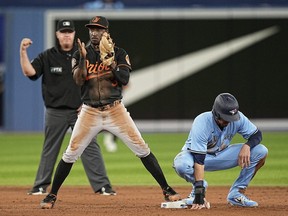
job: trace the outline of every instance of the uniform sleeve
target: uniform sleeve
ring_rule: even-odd
[[[132,70],[130,61],[129,57],[127,53],[124,49],[120,48],[117,48],[117,53],[116,51],[115,59],[117,63],[117,66],[121,67],[125,67],[129,68],[129,72],[130,71]]]
[[[129,57],[125,50],[121,48],[117,48],[116,57],[115,59],[117,64],[117,68],[114,70],[112,70],[112,72],[116,80],[123,85],[127,85],[129,81],[131,69],[131,66]]]
[[[210,134],[206,131],[210,128],[207,125],[206,117],[205,119],[204,116],[197,116],[194,121],[188,138],[186,142],[187,146],[191,151],[191,152],[199,154],[206,154],[207,152],[207,146],[209,135]]]
[[[240,117],[238,133],[241,134],[244,139],[248,140],[251,135],[255,133],[258,129],[257,130],[257,126],[256,126],[242,113],[240,113]]]
[[[259,144],[260,144],[260,143],[262,140],[262,132],[258,129],[256,132],[251,135],[246,143],[247,144],[251,147],[249,148],[252,148]]]
[[[27,77],[32,80],[36,80],[42,76],[43,75],[44,67],[44,60],[45,62],[44,58],[47,54],[45,56],[45,53],[40,53],[36,58],[31,61],[31,65],[32,65],[36,72],[36,74],[32,76]]]

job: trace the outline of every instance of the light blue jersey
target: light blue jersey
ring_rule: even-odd
[[[248,140],[258,129],[243,113],[239,112],[240,118],[238,121],[231,122],[221,130],[215,120],[212,111],[208,112],[205,112],[197,116],[194,121],[187,140],[182,148],[180,153],[177,154],[174,160],[173,166],[177,174],[188,182],[195,184],[194,167],[194,158],[193,153],[201,154],[205,154],[204,167],[204,171],[209,171],[226,170],[238,166],[238,157],[244,143],[230,144],[233,137],[238,133],[243,136],[244,139]],[[268,152],[267,148],[263,144],[258,144],[250,149],[250,165],[240,170],[240,174],[231,187],[227,198],[234,197],[235,194],[239,195],[239,190],[246,189],[248,185],[259,168],[264,164],[266,156]],[[204,187],[207,187],[208,183],[204,180]],[[191,193],[193,196],[193,189]]]
[[[187,140],[185,144],[181,150],[189,150],[194,153],[205,154],[207,153],[212,154],[216,154],[229,146],[232,139],[236,135],[234,134],[238,133],[243,136],[243,138],[247,140],[249,137],[257,131],[257,127],[242,113],[239,111],[240,116],[240,120],[234,122],[230,122],[223,130],[221,130],[214,119],[213,115],[211,111],[205,112],[197,116],[194,121]]]
[[[243,113],[239,111],[239,105],[237,99],[232,95],[228,93],[222,93],[217,96],[213,105],[212,111],[205,112],[198,115],[194,120],[190,132],[186,141],[180,152],[174,157],[173,168],[180,177],[193,184],[192,190],[188,198],[190,203],[201,204],[197,198],[196,190],[199,185],[199,181],[203,181],[203,187],[207,190],[208,183],[205,179],[205,171],[214,171],[230,169],[238,166],[241,168],[239,175],[232,185],[227,197],[227,201],[233,205],[253,207],[258,206],[258,203],[250,199],[243,194],[258,170],[264,165],[268,150],[264,145],[260,143],[262,140],[262,133]],[[231,144],[232,139],[237,133],[243,137],[245,141],[242,143],[235,143]]]

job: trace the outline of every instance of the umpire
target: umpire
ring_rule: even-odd
[[[42,195],[47,194],[47,188],[51,183],[52,176],[54,168],[65,134],[69,128],[73,129],[77,118],[78,112],[81,107],[81,88],[75,84],[72,75],[72,68],[71,63],[72,55],[77,49],[75,42],[75,29],[73,21],[69,20],[62,20],[58,22],[56,34],[57,42],[56,46],[46,50],[38,55],[31,63],[27,53],[27,49],[32,43],[31,39],[27,38],[22,39],[20,46],[20,62],[23,74],[31,80],[38,80],[42,75],[42,94],[46,109],[45,114],[45,138],[42,151],[41,158],[33,188],[27,193],[30,195]],[[100,148],[95,139],[93,139],[81,157],[83,165],[91,185],[95,193],[98,192],[103,195],[116,195],[116,193],[112,188],[109,180],[107,176]]]

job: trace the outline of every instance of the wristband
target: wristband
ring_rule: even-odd
[[[198,180],[200,181],[195,181],[194,186],[197,187],[203,187],[204,185],[204,181],[202,180]]]

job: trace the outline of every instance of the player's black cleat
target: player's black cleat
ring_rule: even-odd
[[[43,209],[52,209],[57,199],[57,196],[53,194],[49,194],[45,197],[46,198],[42,200],[40,204],[40,207]]]
[[[163,190],[164,199],[167,201],[176,201],[181,200],[181,196],[176,192],[169,186],[166,188],[161,189]]]

